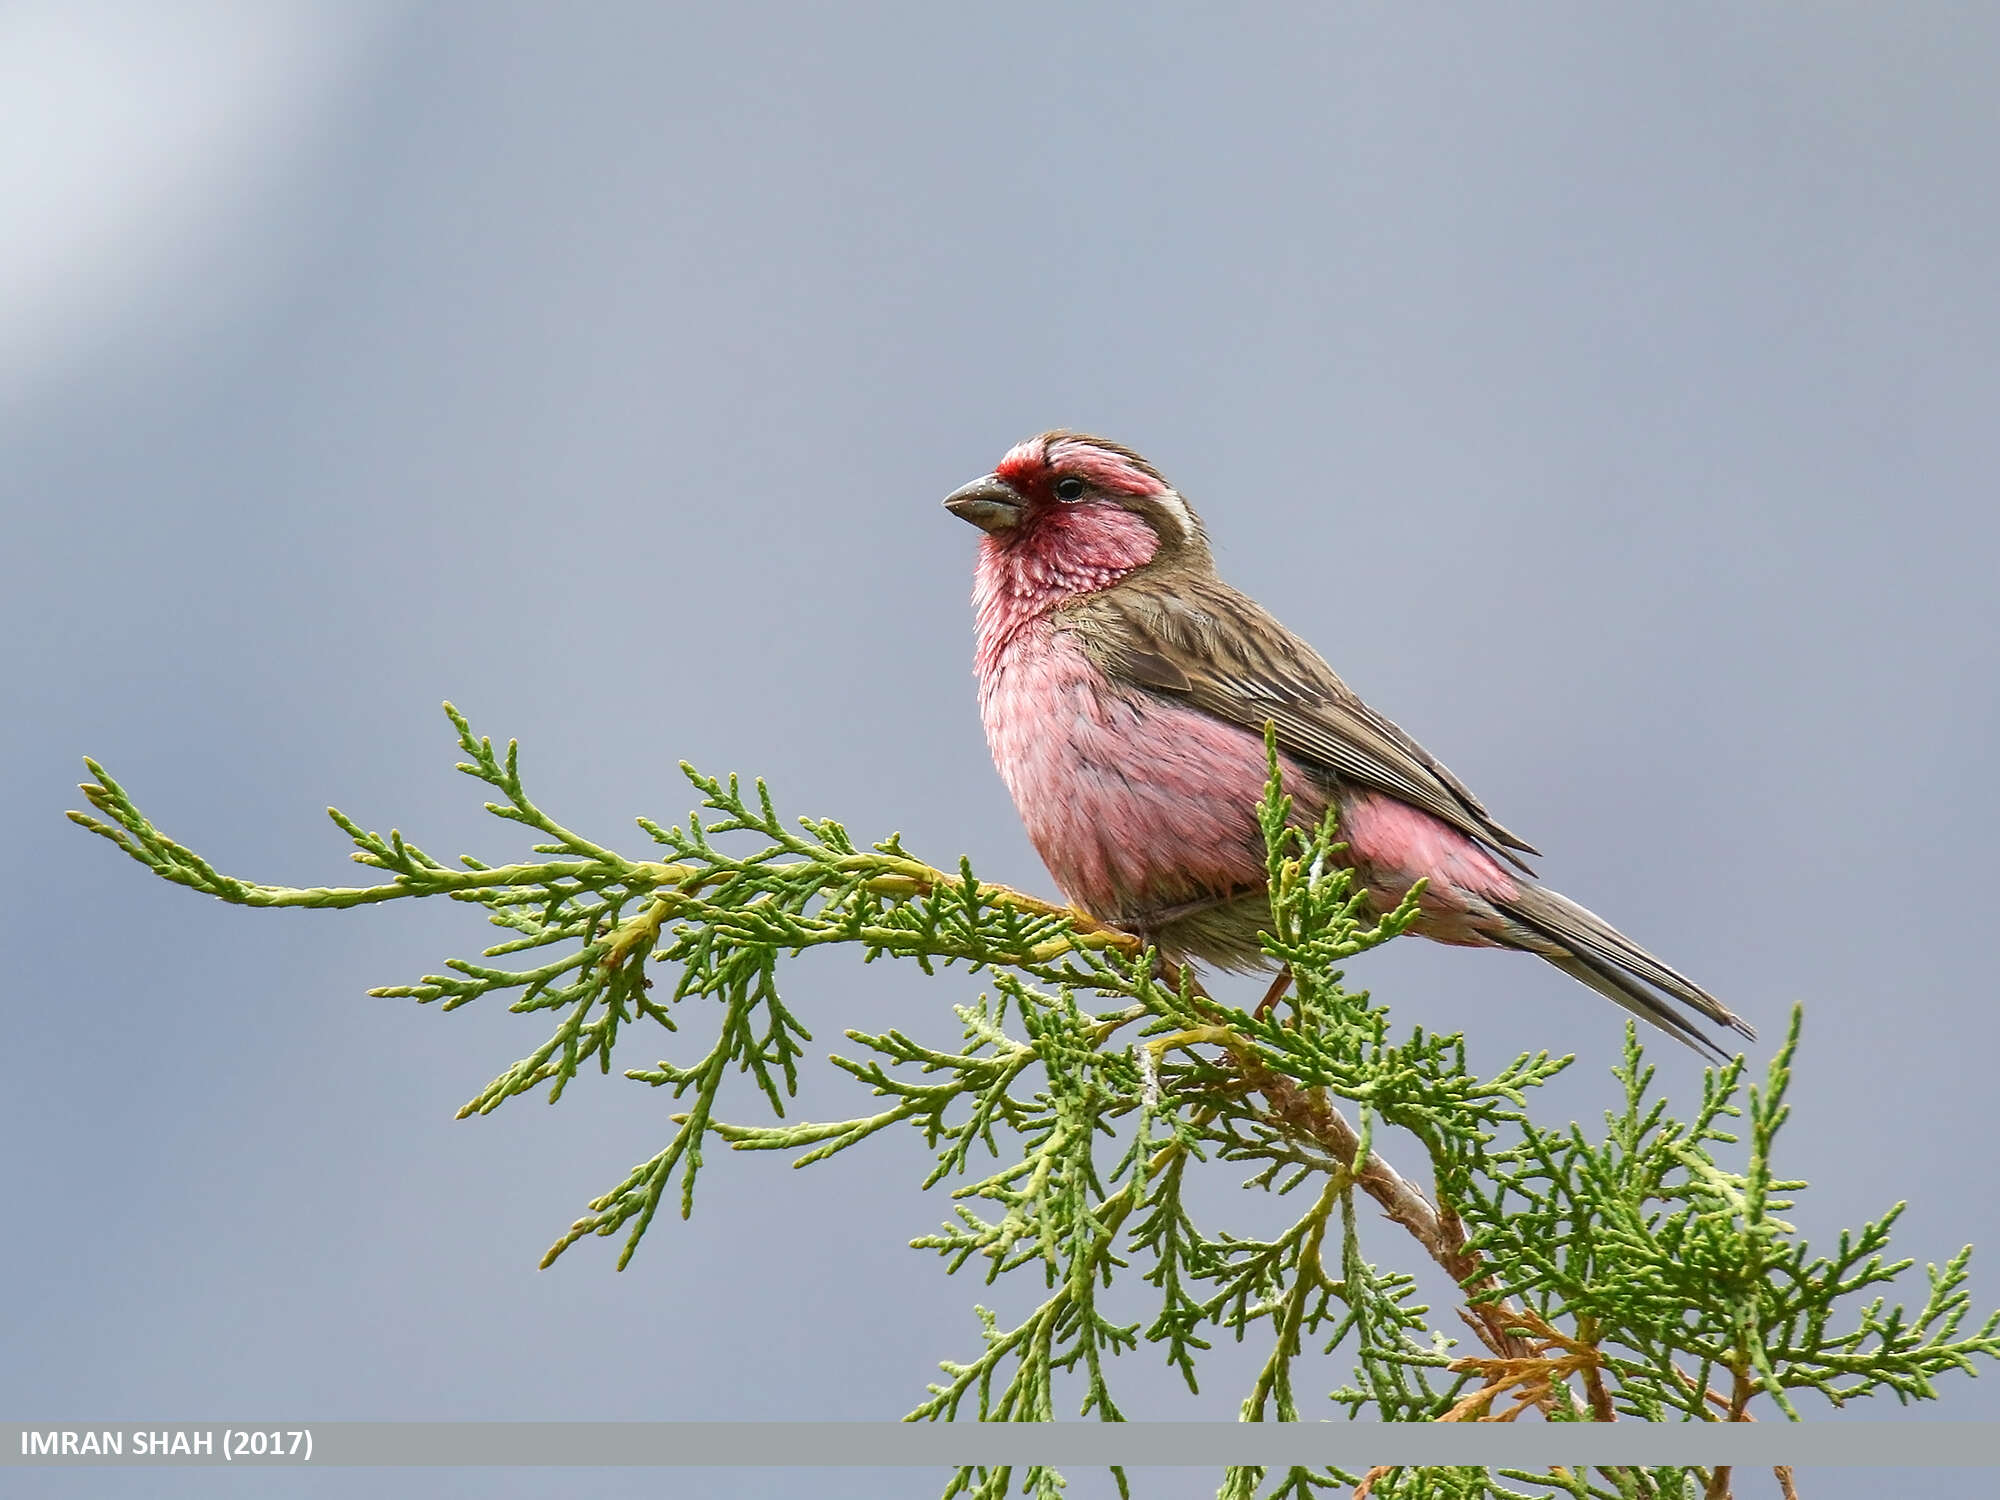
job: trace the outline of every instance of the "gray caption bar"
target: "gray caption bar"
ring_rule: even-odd
[[[0,1424],[0,1466],[159,1466],[244,1464],[310,1466],[683,1466],[922,1467],[978,1465],[1135,1466],[1328,1465],[1361,1471],[1376,1465],[1442,1464],[1545,1468],[1551,1465],[1670,1464],[1950,1467],[2000,1465],[2000,1423],[1939,1421],[1707,1424],[1578,1424],[1174,1423],[936,1424],[808,1422],[508,1423],[294,1421],[271,1423]]]

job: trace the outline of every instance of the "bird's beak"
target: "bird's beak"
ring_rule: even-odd
[[[1004,530],[1019,524],[1024,504],[1022,496],[1009,484],[994,474],[987,474],[955,491],[944,499],[943,506],[955,515],[989,532]]]

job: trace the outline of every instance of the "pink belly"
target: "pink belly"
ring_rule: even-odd
[[[1109,682],[1067,637],[1049,627],[1029,627],[981,675],[981,706],[989,744],[1034,844],[1065,894],[1083,908],[1104,918],[1263,885],[1265,857],[1255,811],[1263,792],[1267,764],[1261,737],[1191,709]],[[1323,816],[1326,796],[1298,766],[1287,762],[1287,784],[1302,822]]]
[[[1267,770],[1262,736],[1168,700],[1110,683],[1068,637],[1045,624],[1026,628],[981,671],[981,708],[990,748],[1039,854],[1066,897],[1106,920],[1264,885],[1265,852],[1256,817]],[[1419,878],[1428,880],[1419,932],[1438,941],[1486,946],[1498,915],[1485,899],[1511,896],[1516,881],[1487,850],[1433,816],[1385,794],[1351,786],[1341,793],[1340,837],[1349,845],[1348,858],[1380,911],[1392,908]],[[1324,815],[1327,794],[1319,782],[1289,757],[1283,759],[1296,822],[1313,827]]]

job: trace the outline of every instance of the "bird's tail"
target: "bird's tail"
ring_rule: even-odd
[[[1667,1000],[1672,1000],[1753,1040],[1757,1034],[1750,1024],[1727,1009],[1715,997],[1623,935],[1603,919],[1556,892],[1522,882],[1514,896],[1492,903],[1521,929],[1515,945],[1534,952],[1626,1010],[1718,1060],[1726,1061],[1729,1055]]]

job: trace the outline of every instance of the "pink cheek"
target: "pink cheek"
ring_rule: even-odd
[[[1097,567],[1122,571],[1134,569],[1151,560],[1158,547],[1158,537],[1142,518],[1114,504],[1098,500],[1060,512],[1050,519],[1062,522],[1057,533],[1062,550],[1073,558],[1087,558]]]

